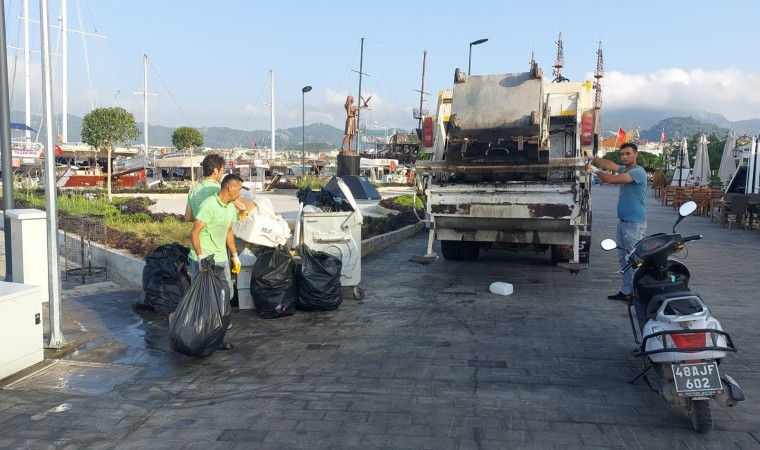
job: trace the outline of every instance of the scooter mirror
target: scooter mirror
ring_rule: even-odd
[[[694,201],[690,201],[681,205],[679,209],[679,215],[683,217],[689,216],[691,214],[696,210],[697,206],[695,202]]]
[[[604,239],[601,243],[601,248],[602,246],[603,250],[608,251],[616,249],[618,247],[616,242],[612,239]]]

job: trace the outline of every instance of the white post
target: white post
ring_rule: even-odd
[[[55,181],[55,152],[53,151],[52,102],[52,82],[50,62],[49,28],[48,5],[47,0],[40,0],[41,63],[42,69],[43,111],[45,119],[47,142],[44,163],[45,174],[46,220],[47,230],[48,272],[49,311],[50,333],[47,348],[62,348],[64,344],[61,322],[60,275],[58,266],[57,223],[57,199]]]
[[[68,49],[67,9],[67,0],[61,0],[61,17],[62,71],[62,127],[61,134],[63,142],[68,142],[68,68]],[[47,149],[49,152],[53,149],[49,147]]]

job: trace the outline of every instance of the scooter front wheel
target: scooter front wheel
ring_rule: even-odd
[[[704,433],[710,431],[713,425],[709,400],[693,400],[690,402],[689,417],[695,430],[699,433]]]

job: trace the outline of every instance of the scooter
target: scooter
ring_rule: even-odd
[[[701,235],[683,237],[675,231],[676,226],[696,209],[695,202],[686,202],[679,208],[679,216],[674,225],[672,234],[660,233],[648,236],[639,241],[629,253],[627,248],[627,264],[619,271],[635,270],[633,299],[628,306],[629,319],[637,346],[631,353],[642,359],[642,369],[634,368],[637,373],[631,384],[642,378],[650,388],[661,395],[670,405],[681,409],[690,419],[695,430],[701,434],[712,429],[711,398],[721,407],[730,408],[745,398],[741,389],[733,378],[719,371],[720,362],[728,353],[737,351],[728,333],[724,332],[718,320],[712,316],[700,295],[688,289],[690,273],[685,264],[671,255],[685,248],[685,243],[701,239]],[[621,249],[613,239],[606,239],[600,244],[605,251]],[[656,390],[645,375],[650,371],[654,371],[657,381]],[[634,308],[641,338],[639,339],[633,313]]]

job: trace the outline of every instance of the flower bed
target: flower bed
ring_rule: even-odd
[[[156,202],[146,197],[133,197],[115,198],[110,203],[103,195],[77,192],[59,196],[58,201],[59,227],[68,232],[77,233],[76,220],[71,220],[80,217],[92,217],[105,222],[106,236],[95,237],[96,241],[112,248],[124,250],[143,258],[157,247],[164,244],[175,242],[190,246],[189,236],[192,223],[184,222],[182,215],[151,212],[148,207]],[[417,223],[418,219],[411,207],[412,197],[408,195],[381,200],[380,205],[388,209],[399,211],[397,215],[389,215],[385,217],[365,217],[362,226],[362,238],[366,239],[405,227]],[[15,195],[16,208],[31,208],[45,210],[45,202],[44,191],[26,191]],[[422,215],[421,202],[418,198],[418,215]]]

